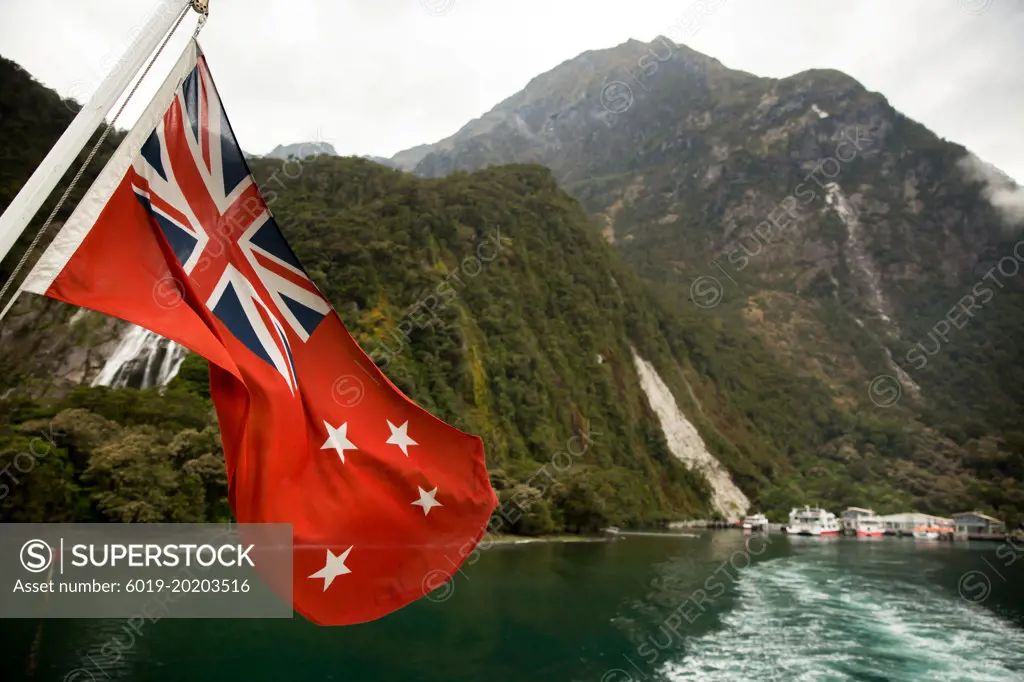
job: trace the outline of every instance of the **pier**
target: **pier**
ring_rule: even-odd
[[[700,534],[695,533],[675,532],[639,531],[623,531],[616,529],[604,529],[605,533],[618,536],[636,536],[667,537],[699,538]]]
[[[698,529],[721,530],[742,528],[741,521],[711,520],[690,520],[686,521],[679,521],[668,523],[668,529],[680,529],[684,528],[689,529],[700,528]]]

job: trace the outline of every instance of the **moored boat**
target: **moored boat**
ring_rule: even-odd
[[[743,520],[742,527],[745,532],[768,532],[769,522],[765,515],[759,513],[748,516]]]
[[[854,523],[854,528],[858,537],[881,537],[884,533],[884,528],[881,519],[874,517],[864,517],[857,519]]]
[[[845,534],[861,537],[881,537],[884,533],[884,524],[882,519],[871,509],[855,507],[849,507],[841,514],[840,525]]]
[[[839,526],[835,514],[816,507],[805,506],[804,508],[794,508],[790,513],[787,533],[794,535],[813,536],[817,537],[822,536],[839,535]]]

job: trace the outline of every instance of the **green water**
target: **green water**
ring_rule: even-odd
[[[1024,550],[994,543],[926,543],[888,538],[875,540],[769,537],[746,540],[740,532],[715,532],[698,537],[633,537],[602,543],[494,545],[446,587],[396,614],[366,625],[334,629],[318,628],[303,621],[162,621],[145,625],[133,644],[124,633],[124,621],[46,621],[39,633],[35,621],[0,622],[4,645],[3,680],[84,682],[118,680],[137,682],[222,681],[560,681],[621,682],[627,680],[944,681],[1024,680]],[[112,658],[99,652],[115,636],[128,648]]]

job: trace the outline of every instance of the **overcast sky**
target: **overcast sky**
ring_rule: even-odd
[[[402,149],[445,137],[523,87],[533,77],[586,50],[610,47],[632,38],[648,41],[662,33],[733,66],[763,76],[783,77],[815,66],[841,69],[887,97],[894,106],[942,136],[961,143],[1024,184],[1024,3],[1013,0],[866,0],[857,3],[822,0],[234,0],[211,0],[211,17],[200,39],[242,147],[251,153],[265,153],[277,144],[320,138],[333,144],[339,153],[389,156]],[[156,5],[156,0],[0,0],[0,54],[21,63],[39,80],[66,96],[86,100]],[[163,77],[196,23],[190,16],[156,69]],[[127,110],[129,124],[146,103],[142,100]],[[694,22],[695,6],[710,14]]]

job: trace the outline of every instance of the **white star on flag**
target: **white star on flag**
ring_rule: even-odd
[[[435,499],[438,488],[436,487],[431,491],[427,492],[423,488],[418,486],[420,499],[411,503],[412,505],[421,506],[426,516],[433,507],[439,507],[443,505]]]
[[[397,427],[387,420],[388,426],[392,432],[386,443],[391,444],[398,445],[408,458],[408,446],[413,445],[419,445],[407,434],[408,421]]]
[[[336,577],[352,572],[344,563],[353,548],[351,546],[338,556],[334,555],[329,548],[326,551],[326,560],[324,568],[307,577],[310,579],[315,578],[321,578],[325,580],[323,589],[325,593]]]
[[[347,449],[358,449],[347,437],[347,422],[342,424],[336,428],[332,427],[325,419],[324,424],[328,434],[326,442],[321,447],[322,450],[327,449],[334,449],[338,454],[342,462],[345,463],[344,451]]]

